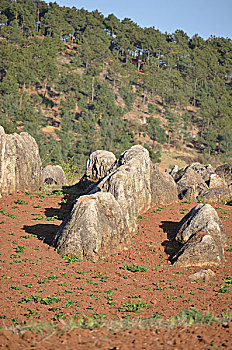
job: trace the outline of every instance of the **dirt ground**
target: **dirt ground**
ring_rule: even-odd
[[[172,266],[168,259],[176,247],[169,239],[179,221],[196,203],[179,202],[168,206],[157,206],[140,216],[138,230],[132,241],[132,245],[126,250],[99,262],[76,261],[69,257],[63,258],[57,254],[51,245],[52,237],[65,216],[69,213],[74,197],[64,195],[57,190],[55,193],[32,193],[11,195],[0,200],[0,260],[1,264],[0,277],[0,349],[121,349],[232,349],[232,321],[227,324],[214,323],[189,327],[183,326],[172,329],[140,329],[136,327],[126,330],[116,331],[102,327],[95,330],[72,327],[69,319],[76,321],[90,317],[94,320],[144,318],[169,318],[179,314],[182,310],[196,308],[202,312],[217,315],[231,311],[232,272],[231,268],[232,258],[232,206],[212,204],[217,211],[228,234],[229,246],[225,251],[226,261],[225,265],[211,268],[216,276],[207,282],[189,279],[189,275],[200,270],[199,267],[183,268]],[[44,324],[44,322],[57,326],[46,332],[36,332],[36,327],[21,333],[16,327],[28,324]]]

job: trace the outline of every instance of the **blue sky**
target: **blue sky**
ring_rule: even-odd
[[[126,17],[130,18],[141,27],[154,27],[162,32],[172,33],[177,29],[181,29],[191,37],[196,33],[205,39],[212,35],[232,38],[232,0],[118,0],[114,1],[106,0],[55,0],[61,6],[66,6],[70,7],[74,6],[78,9],[82,7],[89,11],[98,10],[106,16],[111,13],[121,20]]]

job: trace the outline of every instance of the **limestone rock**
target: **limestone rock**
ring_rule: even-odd
[[[100,258],[111,255],[130,243],[130,236],[127,224],[120,206],[111,193],[98,192],[97,194],[82,196],[77,200],[68,219],[62,223],[54,239],[54,245],[59,254],[63,255],[72,254],[79,258],[96,261]]]
[[[199,200],[204,200],[205,202],[220,203],[227,203],[231,201],[232,199],[232,186],[230,189],[230,186],[226,186],[226,187],[217,188],[213,188],[200,192],[197,198]]]
[[[183,244],[183,243],[187,242],[189,238],[198,232],[203,231],[215,237],[215,239],[219,241],[222,246],[228,245],[228,241],[224,226],[223,226],[221,221],[215,209],[209,204],[199,204],[193,208],[188,214],[184,216],[180,222],[177,229],[176,240]]]
[[[96,182],[100,179],[104,177],[109,169],[116,160],[116,159],[115,155],[111,152],[110,152],[103,150],[97,150],[90,155],[88,160],[87,161],[85,175],[86,179],[90,181]]]
[[[214,173],[216,173],[211,165],[211,164],[204,165],[200,163],[196,162],[197,163],[193,163],[188,166],[187,169],[191,169],[194,170],[195,173],[201,176],[202,179],[206,182],[210,179],[210,175]]]
[[[223,179],[225,180],[228,186],[231,186],[232,184],[232,164],[226,163],[228,164],[224,164],[218,167],[217,167],[215,171],[217,175],[218,175]]]
[[[200,174],[190,167],[187,167],[184,173],[181,177],[177,182],[178,194],[180,199],[195,200],[200,192],[201,192],[208,189],[208,187]]]
[[[170,175],[159,173],[158,169],[152,165],[148,151],[140,145],[137,145],[124,152],[111,166],[104,177],[95,183],[91,183],[87,190],[87,195],[79,197],[72,211],[70,216],[61,226],[55,238],[54,243],[59,253],[63,255],[69,253],[79,257],[94,260],[111,254],[119,250],[122,245],[130,243],[130,233],[136,230],[138,215],[150,208],[153,199],[154,202],[170,203],[177,200],[177,191],[175,182]]]
[[[110,192],[118,202],[126,219],[126,221],[130,231],[135,231],[137,224],[137,218],[140,213],[145,211],[150,208],[152,195],[151,194],[151,162],[148,151],[140,145],[136,145],[123,153],[121,155],[113,165],[110,170],[109,174],[101,181],[98,184],[91,193],[98,192],[96,191]]]
[[[210,269],[201,269],[201,270],[193,274],[189,275],[189,278],[194,280],[198,280],[198,279],[200,280],[207,281],[214,277],[215,275],[215,273]]]
[[[173,258],[173,262],[175,262],[175,266],[180,266],[184,267],[193,266],[218,265],[224,263],[225,261],[223,250],[219,243],[215,240],[213,236],[203,231],[198,231],[195,235],[191,237],[177,253]]]
[[[163,205],[170,204],[176,202],[177,202],[178,198],[177,186],[172,176],[167,173],[163,173],[159,172],[159,171],[155,165],[152,166],[151,175],[151,186],[152,200],[152,204],[165,204]]]
[[[176,184],[170,175],[166,174],[161,174],[155,166],[153,167],[148,151],[140,145],[135,145],[128,150],[121,154],[119,158],[114,163],[109,170],[107,174],[90,193],[94,193],[98,191],[109,192],[113,195],[118,202],[124,214],[130,231],[135,231],[137,226],[137,218],[139,214],[149,209],[152,203],[162,202],[164,204],[171,203],[177,200],[177,195]]]
[[[221,264],[225,261],[224,254],[224,246],[228,246],[228,241],[225,230],[215,209],[210,204],[197,204],[180,222],[177,231],[176,240],[184,245],[182,247],[171,260],[177,265],[182,266],[192,266],[215,265]]]
[[[66,177],[64,171],[61,166],[57,165],[56,166],[48,165],[42,170],[43,181],[44,183],[49,184],[54,184],[59,185],[61,186],[66,184]]]
[[[220,175],[215,174],[211,174],[209,181],[209,185],[208,185],[210,189],[215,188],[228,188],[228,186],[224,179],[219,176]]]
[[[20,191],[38,191],[42,183],[41,166],[41,159],[40,159],[38,147],[34,138],[25,132],[18,134],[14,133],[9,135],[5,134],[4,130],[1,126],[0,133],[0,194],[6,194],[6,195]]]

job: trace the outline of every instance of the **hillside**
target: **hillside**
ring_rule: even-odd
[[[99,11],[89,12],[83,9],[60,7],[55,3],[47,4],[43,1],[18,0],[13,2],[9,0],[3,0],[0,5],[0,124],[4,126],[6,133],[27,131],[35,137],[40,149],[43,164],[52,163],[64,163],[80,174],[83,170],[86,159],[91,152],[98,148],[112,151],[117,155],[135,143],[140,143],[148,149],[154,162],[160,162],[163,169],[174,164],[185,165],[189,159],[194,160],[217,162],[230,160],[232,155],[232,98],[231,91],[232,59],[232,42],[230,38],[214,37],[204,40],[197,35],[190,38],[180,29],[171,34],[162,34],[157,28],[141,28],[128,17],[121,21],[112,14],[105,18]]]

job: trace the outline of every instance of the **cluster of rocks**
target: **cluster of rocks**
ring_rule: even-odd
[[[170,174],[174,179],[177,185],[179,199],[192,200],[201,200],[207,202],[224,202],[226,203],[232,201],[232,165],[228,164],[225,164],[214,169],[210,164],[206,165],[203,165],[199,163],[194,163],[184,168],[180,169],[175,165],[171,170],[166,169],[166,173]]]
[[[68,254],[72,254],[83,259],[97,260],[121,249],[130,243],[131,233],[135,231],[137,227],[137,219],[139,214],[147,210],[156,203],[163,204],[171,203],[178,200],[177,191],[177,187],[172,177],[167,174],[161,174],[158,170],[156,166],[152,164],[148,151],[140,145],[136,145],[121,154],[119,158],[115,160],[111,152],[99,151],[93,153],[87,162],[86,172],[85,176],[96,182],[90,186],[87,194],[78,198],[69,217],[63,222],[54,239],[54,244],[58,252],[63,255]]]
[[[193,208],[179,223],[175,238],[182,246],[172,259],[172,262],[180,266],[190,266],[219,265],[225,263],[224,249],[228,244],[227,236],[223,225],[215,209],[209,204],[199,204]]]
[[[136,231],[138,215],[144,212],[154,205],[170,204],[180,199],[230,202],[232,198],[232,166],[226,164],[215,169],[210,165],[203,165],[195,163],[181,170],[176,166],[169,172],[161,173],[151,161],[148,151],[139,144],[123,152],[117,160],[113,153],[99,150],[92,153],[87,162],[85,174],[82,179],[83,187],[83,193],[76,201],[70,214],[60,226],[54,238],[53,244],[60,255],[72,254],[82,259],[86,259],[95,261],[124,249],[130,245],[132,233]],[[66,181],[63,169],[59,166],[47,166],[42,170],[38,147],[35,140],[27,133],[14,134],[10,135],[5,134],[4,130],[0,125],[0,195],[14,193],[20,191],[38,191],[43,182],[50,184],[64,185]],[[228,244],[225,230],[215,210],[208,204],[197,204],[180,222],[175,237],[181,246],[172,259],[173,263],[180,266],[191,266],[217,265],[224,263],[224,247]]]

